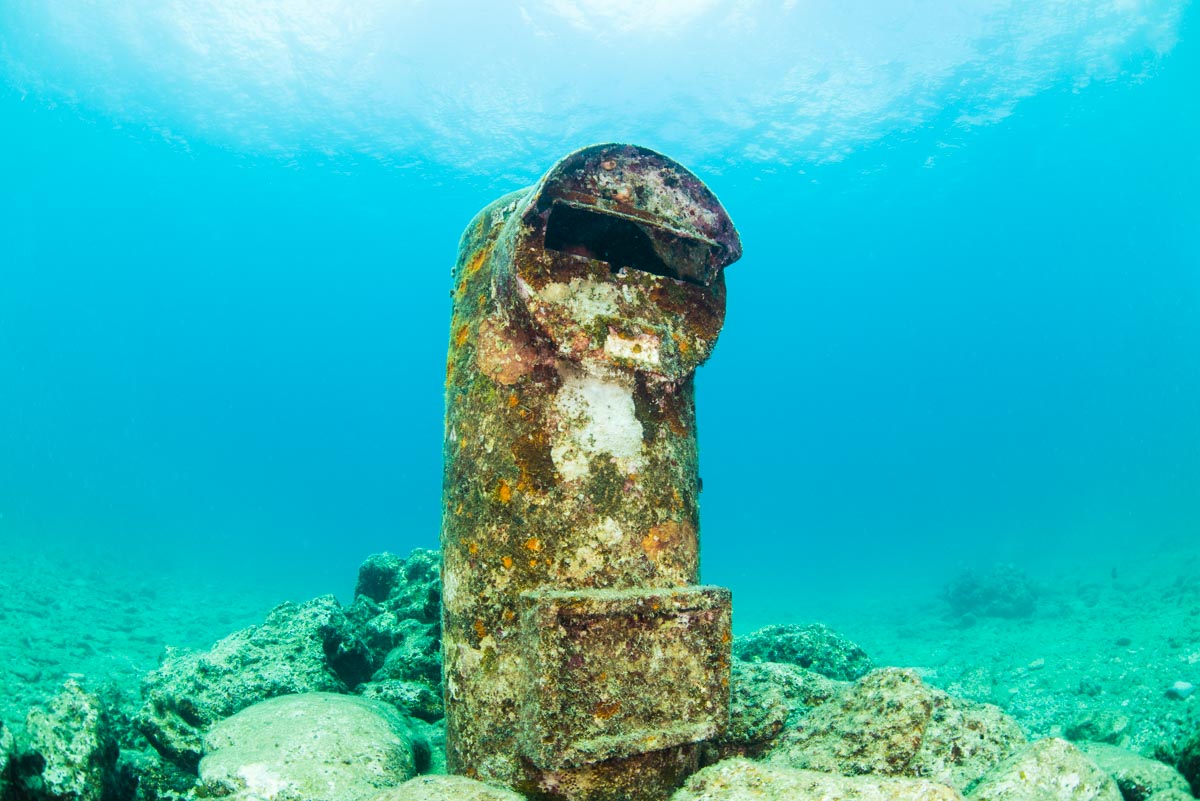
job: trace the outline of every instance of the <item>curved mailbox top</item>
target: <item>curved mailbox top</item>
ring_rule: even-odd
[[[531,315],[563,355],[672,376],[688,374],[711,353],[724,318],[725,296],[723,269],[741,257],[741,240],[728,214],[710,190],[695,175],[671,159],[646,148],[621,143],[586,147],[560,160],[520,202],[520,232],[515,251],[515,274]]]

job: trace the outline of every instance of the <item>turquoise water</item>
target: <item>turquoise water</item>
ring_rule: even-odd
[[[235,594],[250,581],[283,598],[348,592],[364,555],[437,544],[449,275],[462,227],[491,199],[531,182],[563,154],[594,141],[636,141],[683,161],[712,186],[740,228],[746,256],[729,269],[729,316],[717,351],[699,375],[704,580],[733,587],[741,629],[885,592],[932,595],[961,568],[1008,561],[1039,577],[1067,567],[1105,576],[1150,554],[1195,553],[1200,517],[1200,168],[1195,142],[1200,110],[1196,11],[1177,1],[994,4],[953,12],[957,4],[631,3],[585,0],[482,7],[281,2],[252,11],[210,0],[73,10],[69,4],[4,3],[0,15],[0,540],[11,554],[43,550],[118,557],[127,567],[215,580]]]

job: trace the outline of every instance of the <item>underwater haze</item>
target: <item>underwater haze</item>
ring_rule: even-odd
[[[437,547],[441,507],[443,400],[452,267],[463,228],[487,202],[534,181],[566,152],[600,141],[635,142],[677,159],[712,187],[739,228],[746,255],[728,269],[728,318],[713,357],[698,373],[703,580],[733,588],[736,629],[815,619],[864,597],[935,598],[960,571],[1010,563],[1037,581],[1104,580],[1144,563],[1200,576],[1200,53],[1197,11],[1180,0],[985,0],[975,3],[860,0],[524,0],[519,2],[150,0],[88,4],[5,0],[0,7],[0,539],[9,564],[87,564],[169,585],[202,584],[218,595],[300,599],[352,592],[356,567],[370,553]]]

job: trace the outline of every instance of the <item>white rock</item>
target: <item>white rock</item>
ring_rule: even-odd
[[[416,770],[411,731],[404,717],[388,704],[356,697],[327,693],[306,693],[276,697],[248,708],[214,725],[204,737],[205,754],[198,770],[206,796],[232,798],[241,801],[361,801],[412,778]]]
[[[1179,700],[1183,700],[1191,696],[1195,689],[1194,685],[1189,682],[1180,680],[1175,682],[1167,689],[1165,694],[1169,698]]]
[[[1077,748],[1063,739],[1047,738],[1028,745],[988,772],[969,791],[966,796],[969,801],[1122,801],[1121,793],[1113,779]]]

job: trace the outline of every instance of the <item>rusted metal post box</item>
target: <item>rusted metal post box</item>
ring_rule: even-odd
[[[444,633],[448,766],[454,772],[510,786],[534,799],[664,799],[696,766],[699,743],[721,732],[728,722],[731,600],[724,588],[698,586],[699,485],[693,374],[715,345],[726,310],[723,269],[742,254],[738,234],[723,207],[699,179],[675,162],[643,147],[613,144],[588,147],[562,159],[533,187],[501,197],[478,214],[464,234],[455,268],[447,379],[443,529]]]

